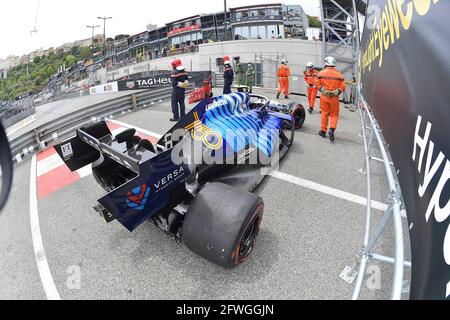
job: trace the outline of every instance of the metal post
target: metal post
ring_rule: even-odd
[[[224,0],[224,22],[225,30],[224,37],[224,41],[227,41],[228,39],[227,33],[228,29],[228,25],[227,12],[227,0]]]
[[[103,17],[97,17],[98,19],[103,20],[104,27],[103,38],[103,47],[105,47],[106,41],[106,20],[112,19],[112,17],[109,17],[105,16]]]
[[[325,23],[324,25],[325,18],[323,2],[321,0],[320,2],[321,18],[322,36],[322,45],[323,43],[322,50],[322,61],[324,61],[326,54],[326,48],[325,29]]]
[[[360,45],[360,37],[359,18],[355,0],[352,0],[354,17],[355,17],[354,26],[354,38],[355,52],[357,53],[356,58],[356,60],[354,66],[354,78],[356,79],[356,83],[359,83],[360,79],[359,78],[359,65]],[[357,103],[357,101],[354,102]]]
[[[91,45],[93,49],[94,46],[95,30],[95,29],[101,26],[99,25],[93,25],[91,26],[87,26],[87,28],[91,28],[92,30],[92,41]]]

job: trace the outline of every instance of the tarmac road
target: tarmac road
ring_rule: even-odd
[[[202,259],[160,231],[148,221],[131,234],[117,223],[104,224],[91,208],[104,193],[89,174],[38,200],[37,204],[42,241],[48,266],[58,293],[61,299],[330,299],[350,299],[353,287],[338,277],[344,267],[353,263],[362,243],[365,220],[365,206],[321,188],[328,187],[362,197],[366,195],[365,176],[357,172],[363,162],[363,149],[358,114],[342,109],[337,140],[334,145],[318,136],[320,117],[317,111],[312,116],[308,115],[304,128],[298,131],[292,148],[280,166],[283,179],[268,176],[256,191],[264,200],[266,205],[263,223],[256,247],[250,259],[234,270],[225,270]],[[30,175],[31,159],[16,167],[12,196],[0,219],[0,299],[45,299],[46,295],[36,262],[30,225]],[[162,103],[148,109],[126,115],[117,120],[124,123],[162,134],[171,127],[169,103]],[[364,282],[362,299],[389,299],[392,268],[384,265],[379,268],[381,279],[381,289],[374,288],[373,283]],[[374,200],[385,203],[387,190],[382,174],[382,167],[374,164]],[[378,249],[381,254],[392,254],[393,232],[389,232],[382,238]],[[305,180],[319,184],[319,191],[298,183]],[[374,210],[374,221],[380,220],[382,212]],[[408,241],[407,222],[404,218],[404,237]],[[305,97],[290,97],[304,103]],[[409,259],[409,243],[406,243],[406,252]],[[271,91],[262,91],[268,95],[275,96]]]

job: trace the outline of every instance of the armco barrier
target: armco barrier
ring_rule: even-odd
[[[171,94],[171,88],[162,88],[154,90],[135,93],[137,103],[133,104],[133,94],[92,105],[72,113],[67,114],[55,120],[40,126],[10,141],[12,154],[15,161],[19,163],[25,158],[58,142],[68,138],[74,134],[77,129],[94,121],[111,118],[116,115],[139,110],[161,102],[170,98]]]

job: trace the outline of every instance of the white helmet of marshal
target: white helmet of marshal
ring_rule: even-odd
[[[315,66],[313,62],[308,62],[306,66],[308,67],[306,68],[314,68],[314,66]]]
[[[287,65],[288,62],[287,59],[283,58],[281,61],[281,63]]]
[[[330,56],[329,56],[325,58],[324,63],[326,67],[335,67],[336,65],[336,59],[334,57]]]

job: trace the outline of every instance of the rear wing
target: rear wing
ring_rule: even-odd
[[[127,148],[127,143],[118,141],[118,136],[113,137],[105,122],[98,122],[77,130],[76,136],[60,144],[56,145],[55,149],[70,170],[75,171],[96,161],[103,155],[136,173],[136,177],[126,182],[98,200],[99,204],[94,209],[109,222],[115,219],[130,231],[134,230],[143,222],[162,212],[169,210],[174,207],[183,200],[186,192],[184,182],[190,175],[189,165],[183,164],[175,164],[172,160],[172,150],[170,149],[157,154],[144,148],[138,148],[132,151]]]
[[[127,150],[120,144],[115,141],[105,121],[101,121],[92,125],[78,129],[76,136],[54,147],[56,151],[71,171],[75,171],[88,165],[96,161],[100,158],[100,153],[104,154],[116,162],[126,167],[134,172],[139,173],[139,160],[130,156],[125,152],[120,152]]]

